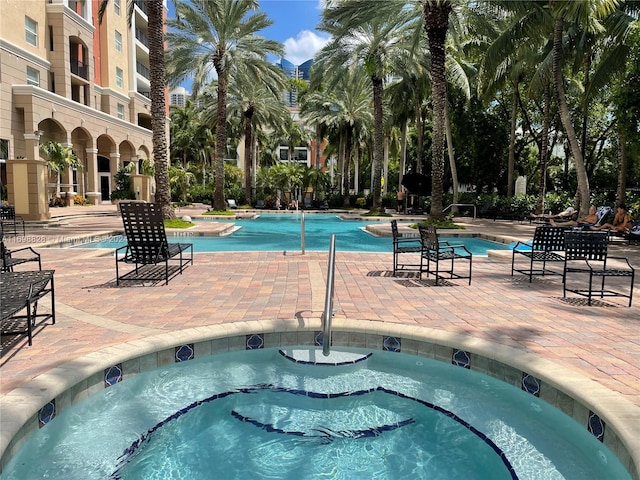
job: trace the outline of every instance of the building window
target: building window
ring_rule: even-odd
[[[114,0],[114,10],[116,14],[117,15],[119,16],[120,15],[121,7],[121,0]]]
[[[122,50],[122,37],[121,33],[116,30],[115,33],[115,47],[116,51],[121,52]]]
[[[27,66],[27,84],[29,85],[40,86],[40,71],[29,66]]]
[[[117,104],[117,117],[120,119],[124,120],[124,105],[122,104]]]
[[[116,83],[117,87],[122,88],[123,88],[123,70],[117,67],[116,68]]]
[[[9,158],[9,140],[7,139],[0,139],[0,160],[5,160]]]
[[[25,38],[26,42],[34,46],[38,46],[38,27],[37,22],[25,15]]]

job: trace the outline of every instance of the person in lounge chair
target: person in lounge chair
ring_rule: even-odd
[[[598,218],[596,212],[596,207],[592,205],[589,209],[589,212],[586,216],[579,218],[575,221],[561,222],[563,223],[557,224],[552,218],[549,223],[553,226],[571,227],[576,226],[585,228],[592,227],[598,222]]]
[[[627,212],[626,206],[622,204],[618,206],[616,215],[614,217],[612,223],[607,223],[597,227],[592,227],[592,230],[600,230],[609,229],[621,233],[627,232],[631,229],[632,225],[632,220],[630,216]]]

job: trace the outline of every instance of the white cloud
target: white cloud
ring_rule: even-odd
[[[312,31],[306,30],[301,30],[295,38],[289,38],[284,41],[285,53],[285,58],[295,65],[299,65],[314,57],[317,52],[329,41],[329,37],[322,37]]]

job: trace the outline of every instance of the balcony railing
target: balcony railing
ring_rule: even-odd
[[[137,40],[141,42],[144,46],[148,48],[148,38],[146,34],[141,30],[137,28],[135,30],[135,36]]]
[[[139,62],[136,62],[136,69],[137,73],[144,77],[144,78],[149,79],[149,68]]]
[[[73,74],[85,79],[88,79],[88,65],[77,59],[71,57],[70,62],[70,69]]]
[[[136,0],[135,3],[135,4],[141,11],[147,15],[148,15],[147,9],[146,6],[142,0]]]

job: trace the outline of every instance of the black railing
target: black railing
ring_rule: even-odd
[[[135,3],[135,4],[143,13],[148,14],[147,9],[145,3],[141,0],[136,0]]]
[[[72,57],[70,60],[70,69],[73,74],[88,80],[88,66],[81,61]]]
[[[137,73],[148,79],[149,79],[149,68],[139,62],[136,62],[136,69]]]
[[[135,35],[136,39],[142,43],[145,47],[148,47],[148,38],[146,34],[141,30],[137,28],[135,30]]]

